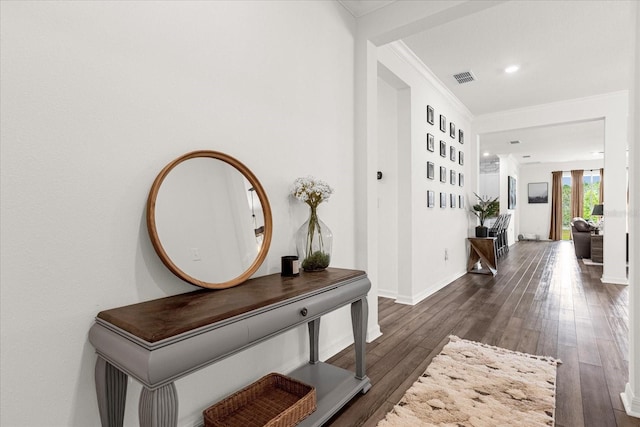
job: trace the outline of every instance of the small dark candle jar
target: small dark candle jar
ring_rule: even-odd
[[[298,256],[283,256],[281,259],[281,276],[288,277],[292,277],[299,276],[299,261]]]

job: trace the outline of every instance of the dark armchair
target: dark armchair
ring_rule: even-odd
[[[576,217],[571,221],[572,238],[577,259],[578,258],[591,258],[591,234],[595,227],[591,224],[582,218]]]

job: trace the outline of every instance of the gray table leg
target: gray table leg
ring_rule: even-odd
[[[310,349],[309,363],[314,364],[318,363],[319,359],[319,336],[320,318],[318,318],[308,323]]]
[[[122,427],[123,425],[127,387],[127,375],[109,363],[104,359],[98,355],[95,367],[95,381],[99,412],[102,427]]]
[[[177,390],[173,382],[154,390],[150,390],[145,387],[141,390],[139,405],[139,419],[141,427],[173,427],[177,426],[178,414],[178,403]]]
[[[364,379],[366,377],[365,370],[366,335],[368,312],[368,305],[366,297],[351,304],[351,309],[352,325],[354,337],[356,364],[356,378],[360,380]]]

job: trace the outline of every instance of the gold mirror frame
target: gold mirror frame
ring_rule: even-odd
[[[242,163],[236,159],[223,153],[209,150],[200,150],[187,153],[175,159],[163,168],[152,184],[147,201],[147,227],[151,242],[157,254],[168,269],[180,278],[192,284],[209,289],[224,289],[238,285],[246,281],[256,272],[263,262],[268,252],[272,235],[272,215],[269,202],[266,193],[255,175]],[[262,244],[255,259],[248,269],[233,279],[220,283],[213,283],[200,280],[186,273],[174,263],[165,250],[159,238],[156,226],[156,202],[158,193],[163,182],[169,173],[178,165],[187,160],[202,157],[220,160],[230,165],[240,172],[250,183],[257,194],[263,210],[265,229]]]

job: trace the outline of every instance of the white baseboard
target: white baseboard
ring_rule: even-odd
[[[610,277],[602,276],[600,280],[601,280],[602,283],[610,284],[627,285],[629,284],[628,279],[629,278],[623,277]]]
[[[386,291],[381,289],[378,289],[378,297],[382,297],[386,298],[395,299],[397,298],[397,292]]]
[[[370,328],[367,332],[367,337],[366,341],[369,343],[373,342],[375,340],[383,335],[380,329],[380,325],[376,325],[372,328]]]
[[[640,418],[640,396],[634,395],[633,391],[629,383],[627,383],[625,388],[625,392],[621,393],[621,399],[623,403],[625,410],[628,415],[633,417]]]
[[[406,296],[398,296],[396,300],[397,303],[408,305],[415,305],[422,301],[444,287],[461,277],[468,273],[466,270],[461,272],[455,273],[436,284],[430,287],[416,295]]]

